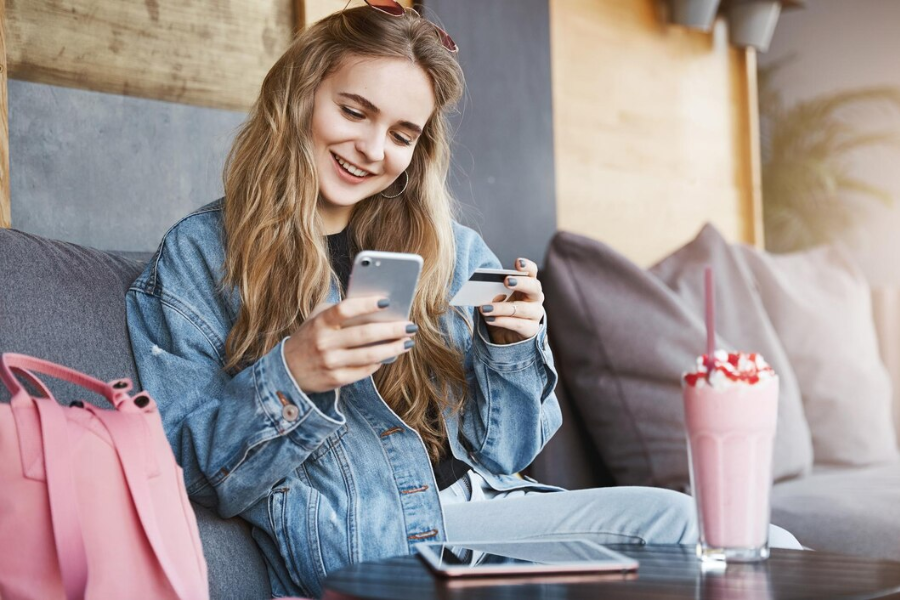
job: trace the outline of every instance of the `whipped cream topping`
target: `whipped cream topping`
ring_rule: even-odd
[[[694,371],[683,374],[683,379],[686,385],[699,387],[708,385],[716,389],[721,389],[736,385],[752,385],[775,378],[775,372],[760,354],[755,353],[729,352],[718,350],[713,353],[714,363],[714,369],[710,374],[706,362],[707,356],[703,355],[697,358],[696,367]]]

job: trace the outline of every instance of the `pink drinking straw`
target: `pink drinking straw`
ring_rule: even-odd
[[[713,271],[711,267],[705,267],[705,315],[707,335],[707,357],[706,364],[708,372],[707,379],[711,375],[715,367],[714,350],[715,352],[715,313],[714,290],[714,282]]]

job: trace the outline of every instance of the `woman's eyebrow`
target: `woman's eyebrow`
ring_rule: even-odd
[[[358,103],[373,113],[377,114],[381,113],[380,109],[367,99],[357,94],[339,92],[339,96],[345,97]],[[400,121],[399,125],[411,130],[418,134],[422,134],[422,128],[414,123],[407,121]]]

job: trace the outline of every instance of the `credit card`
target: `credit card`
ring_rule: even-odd
[[[497,269],[476,269],[474,273],[451,300],[449,305],[456,306],[479,306],[492,303],[496,297],[502,296],[502,301],[508,298],[514,291],[506,287],[504,283],[507,277],[527,277],[527,273],[513,270]]]

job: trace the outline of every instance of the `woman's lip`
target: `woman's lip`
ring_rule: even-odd
[[[333,165],[341,179],[349,183],[356,184],[364,182],[369,176],[357,177],[349,173],[337,162],[336,155],[333,153],[329,153],[332,159]]]

